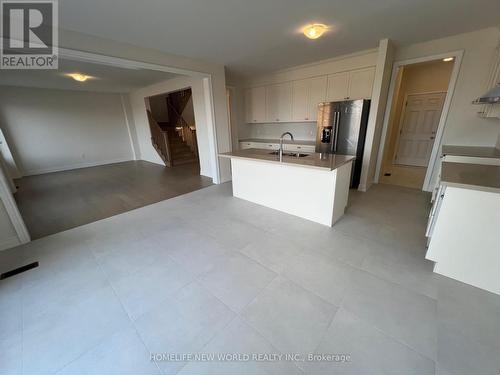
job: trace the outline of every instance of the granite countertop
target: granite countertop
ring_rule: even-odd
[[[268,143],[274,143],[279,144],[279,139],[274,139],[254,138],[243,138],[245,139],[240,139],[239,142],[249,142]],[[289,144],[306,145],[315,146],[316,142],[314,141],[302,140],[296,140],[292,141],[289,139],[284,139],[283,143],[285,144]]]
[[[448,186],[472,189],[500,193],[500,166],[494,165],[447,162],[442,162],[441,179],[441,183]]]
[[[356,156],[332,154],[309,153],[307,157],[302,157],[284,156],[282,162],[279,161],[279,156],[271,154],[271,150],[254,149],[248,149],[219,154],[219,157],[245,159],[281,164],[306,167],[330,171],[338,168],[345,164],[354,160]]]
[[[462,146],[444,145],[442,147],[442,155],[459,156],[471,157],[486,158],[500,158],[500,149],[493,147]]]

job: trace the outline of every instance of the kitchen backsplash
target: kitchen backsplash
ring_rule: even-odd
[[[288,131],[292,133],[295,139],[302,140],[315,140],[316,134],[316,123],[307,122],[309,123],[288,123],[248,124],[244,124],[245,127],[244,132],[241,132],[240,139],[247,138],[269,138],[275,139],[280,137],[282,133]]]

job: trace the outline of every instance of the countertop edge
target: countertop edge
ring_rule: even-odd
[[[350,162],[354,161],[356,157],[354,156],[350,156],[345,160],[335,165],[335,168],[318,166],[303,164],[287,162],[285,161],[281,162],[278,160],[274,160],[262,159],[249,156],[234,155],[222,154],[218,154],[219,157],[232,159],[231,158],[247,160],[252,160],[254,161],[267,163],[297,167],[320,170],[330,172],[328,171],[333,171]]]

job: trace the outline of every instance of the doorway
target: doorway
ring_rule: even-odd
[[[396,185],[419,189],[423,189],[429,166],[432,168],[431,158],[434,148],[452,75],[454,68],[455,58],[447,58],[403,65],[397,67],[394,90],[385,141],[385,146],[380,170],[379,183]]]

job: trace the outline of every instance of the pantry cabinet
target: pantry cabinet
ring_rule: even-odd
[[[292,83],[292,121],[297,122],[301,122],[316,121],[318,104],[325,101],[326,89],[326,82],[327,84],[326,76],[322,76],[313,78],[295,81]]]
[[[369,68],[333,74],[328,76],[328,86],[327,90],[326,101],[339,101],[346,100],[367,99],[371,98],[372,91],[375,72],[374,66]]]

